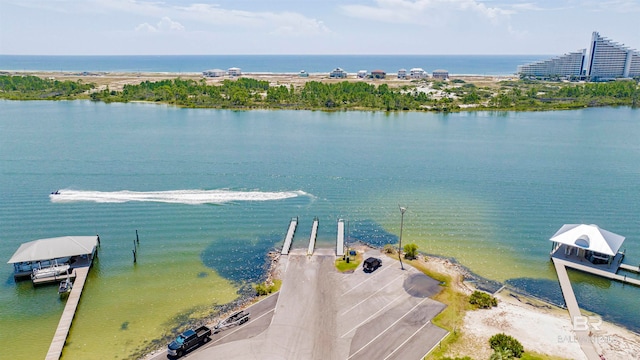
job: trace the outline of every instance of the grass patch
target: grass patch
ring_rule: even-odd
[[[566,360],[566,358],[565,358],[554,356],[532,352],[526,352],[524,353],[523,353],[520,359],[523,360]]]
[[[344,261],[342,258],[337,259],[335,262],[336,269],[340,272],[347,272],[354,271],[359,265],[362,261],[362,254],[356,252],[356,256],[345,257]],[[345,259],[350,258],[349,263]]]

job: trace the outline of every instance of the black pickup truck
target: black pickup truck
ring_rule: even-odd
[[[195,330],[191,329],[186,331],[181,334],[173,341],[168,345],[168,355],[174,357],[180,357],[186,353],[187,351],[204,343],[210,340],[211,329],[206,326],[202,326]]]

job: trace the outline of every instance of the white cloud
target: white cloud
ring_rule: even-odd
[[[429,24],[431,19],[437,19],[443,16],[450,16],[456,13],[471,13],[495,23],[502,18],[508,18],[514,11],[495,6],[491,7],[486,5],[482,2],[475,0],[374,0],[375,5],[344,5],[341,7],[346,14],[350,16],[385,22],[400,23],[406,23]]]
[[[140,32],[144,32],[153,33],[158,31],[155,27],[145,22],[146,23],[139,24],[139,25],[135,27],[135,31]]]
[[[157,28],[161,31],[184,31],[185,27],[181,24],[178,22],[172,20],[168,17],[163,17],[159,23],[157,24]]]
[[[226,9],[218,5],[199,3],[192,3],[184,5],[174,5],[162,2],[153,2],[133,0],[95,0],[95,5],[105,9],[130,14],[159,17],[163,16],[178,19],[183,23],[196,22],[208,26],[212,31],[218,28],[231,29],[250,29],[263,31],[269,33],[317,34],[330,32],[324,23],[317,19],[308,17],[300,13],[288,11],[275,12],[269,11],[253,11]],[[158,30],[162,29],[161,25],[156,26],[148,25]],[[140,29],[149,29],[146,25]],[[162,26],[172,25],[168,23]]]
[[[184,26],[178,22],[172,20],[168,17],[164,16],[155,26],[145,22],[135,27],[135,31],[140,32],[146,32],[150,33],[161,32],[178,32],[186,30]]]

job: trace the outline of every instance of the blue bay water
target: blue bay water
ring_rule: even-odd
[[[42,70],[46,71],[131,72],[171,72],[175,73],[200,72],[206,69],[240,67],[244,72],[259,73],[296,73],[303,69],[310,73],[327,73],[339,66],[351,74],[363,69],[369,71],[379,69],[392,73],[402,68],[408,69],[419,66],[429,73],[437,69],[447,69],[451,74],[510,75],[516,72],[517,66],[549,58],[547,55],[248,55],[136,56],[50,56],[0,55],[0,70],[25,71]]]
[[[279,111],[239,111],[184,109],[152,104],[105,104],[86,101],[34,102],[0,102],[0,258],[7,260],[22,242],[54,236],[100,234],[102,241],[98,264],[92,269],[64,356],[70,358],[126,357],[204,307],[231,302],[248,282],[259,281],[264,273],[267,252],[281,245],[291,216],[301,218],[294,246],[306,248],[313,217],[320,217],[318,245],[330,248],[335,242],[337,218],[348,219],[351,238],[380,245],[398,240],[400,216],[397,204],[407,205],[402,242],[415,242],[423,252],[453,257],[481,276],[502,282],[557,303],[563,303],[549,257],[549,237],[565,223],[594,223],[626,237],[627,264],[640,264],[640,224],[634,219],[640,210],[640,144],[640,111],[628,108],[606,108],[559,112],[477,113],[444,114],[418,113]],[[23,358],[43,357],[64,304],[57,298],[56,288],[13,282],[10,264],[1,265],[0,328],[16,330],[0,334],[0,344]],[[640,289],[577,273],[571,273],[580,306],[640,332],[640,315],[635,310]],[[137,265],[133,265],[131,253],[137,229],[141,239]],[[99,343],[106,337],[121,346],[116,350]],[[49,192],[60,189],[63,200],[51,198]],[[41,335],[35,342],[31,330],[38,328]],[[15,344],[35,343],[29,350]]]

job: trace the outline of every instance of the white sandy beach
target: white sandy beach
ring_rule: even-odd
[[[488,340],[493,334],[502,333],[512,336],[521,342],[525,350],[567,359],[586,359],[572,331],[573,327],[568,312],[565,310],[543,302],[503,290],[494,295],[499,299],[498,306],[491,309],[480,309],[467,312],[460,340],[450,348],[449,357],[468,356],[474,359],[488,359],[492,353]],[[596,344],[595,349],[607,360],[620,360],[637,359],[640,352],[640,335],[624,328],[607,322],[601,322],[600,331],[592,332],[591,340]],[[460,280],[465,270],[445,259],[430,257],[426,262],[428,267],[439,272],[448,274]],[[470,284],[458,281],[453,284],[460,290],[469,294],[474,290]]]

